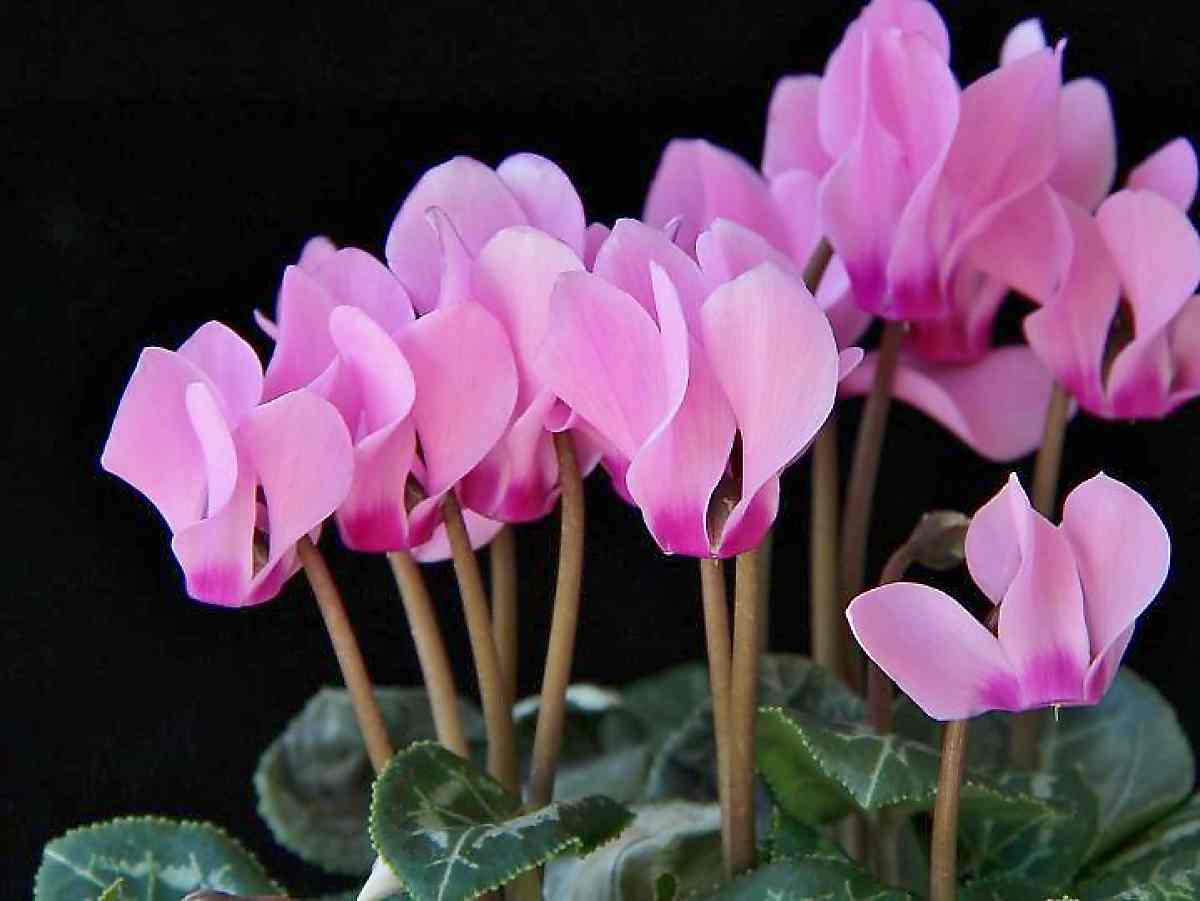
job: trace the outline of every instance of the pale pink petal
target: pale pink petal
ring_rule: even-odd
[[[408,491],[415,464],[416,448],[415,430],[411,421],[403,420],[385,426],[360,439],[354,449],[355,470],[351,489],[337,511],[338,529],[346,546],[357,551],[378,552],[408,549],[426,539],[435,524],[429,515],[415,523],[408,510],[413,504]]]
[[[278,341],[278,328],[276,323],[259,310],[256,309],[252,311],[252,316],[255,322],[267,337],[274,341]]]
[[[306,270],[310,271],[314,269],[337,251],[337,246],[328,236],[318,235],[307,240],[303,246],[296,265]]]
[[[337,304],[359,307],[389,334],[416,318],[407,292],[393,273],[379,261],[365,251],[347,247],[326,258],[311,271]]]
[[[874,0],[863,10],[862,19],[877,37],[895,31],[919,37],[928,43],[943,61],[949,61],[950,43],[947,27],[934,5],[924,0]]]
[[[472,547],[478,550],[488,544],[505,525],[504,522],[488,519],[469,509],[463,509],[463,515]],[[444,524],[439,524],[432,536],[428,541],[411,550],[412,556],[420,563],[433,563],[448,560],[453,556]]]
[[[1040,19],[1030,18],[1020,22],[1010,30],[1003,43],[1000,58],[1001,65],[1006,65],[1046,49],[1048,45]]]
[[[207,490],[207,502],[205,515],[211,515],[226,505],[230,500],[239,475],[239,467],[237,453],[229,423],[222,411],[219,401],[209,386],[201,382],[195,382],[186,387],[185,401],[189,418],[201,447],[205,463]]]
[[[643,513],[648,528],[664,552],[706,557],[713,553],[708,520],[711,497],[728,466],[736,428],[734,417],[698,343],[689,337],[679,296],[664,269],[652,263],[652,272],[667,380],[667,401],[664,417],[630,464],[625,480],[631,496]]]
[[[424,316],[395,336],[416,378],[416,398],[411,415],[416,425],[421,456],[426,468],[424,487],[431,497],[440,497],[482,460],[506,431],[512,415],[517,394],[517,372],[509,342],[500,323],[481,306],[469,303],[440,308]]]
[[[467,247],[455,226],[443,209],[433,206],[427,211],[426,219],[437,236],[441,253],[440,282],[436,306],[443,307],[469,300],[470,276],[474,255]]]
[[[518,414],[523,413],[540,389],[540,382],[533,370],[533,362],[546,332],[552,292],[558,276],[563,273],[582,270],[582,260],[569,246],[544,231],[522,225],[500,231],[482,248],[472,269],[470,295],[474,301],[484,306],[503,326],[511,344],[517,367],[519,387],[516,409]]]
[[[1164,524],[1146,500],[1130,487],[1101,473],[1076,487],[1065,499],[1061,529],[1072,547],[1082,586],[1092,658],[1101,657],[1131,627],[1136,619],[1158,594],[1167,576],[1171,553],[1171,542]]]
[[[1028,498],[1015,474],[1010,474],[1005,486],[973,515],[965,539],[966,562],[972,579],[988,599],[997,605],[1002,601],[1021,565],[1021,549],[1018,533],[1014,527],[1013,510],[1028,505]]]
[[[855,302],[848,275],[840,258],[835,255],[829,262],[815,295],[816,302],[827,315],[839,349],[854,345],[866,332],[875,318]]]
[[[1083,697],[1085,676],[1091,661],[1083,597],[1071,547],[1061,532],[1033,510],[1023,492],[1010,492],[1008,505],[1020,549],[1021,563],[999,606],[998,638],[1021,683],[1023,705],[1030,707],[1078,701]]]
[[[269,595],[254,597],[252,584],[254,561],[255,515],[255,481],[250,473],[242,472],[226,504],[207,518],[177,532],[172,541],[172,549],[185,573],[187,594],[197,600],[229,607],[240,607],[268,599]]]
[[[1167,415],[1171,408],[1170,398],[1173,376],[1173,366],[1168,331],[1164,330],[1147,338],[1133,340],[1117,353],[1110,366],[1106,385],[1108,400],[1107,418],[1128,419],[1158,419]]]
[[[831,161],[821,144],[818,129],[818,108],[821,78],[815,75],[785,76],[776,83],[769,105],[762,169],[767,177],[772,178],[790,170],[799,170],[819,176],[829,168]]]
[[[1200,389],[1200,296],[1193,296],[1173,320],[1169,329],[1169,341],[1174,373],[1170,403],[1174,407],[1196,396]]]
[[[416,388],[413,372],[396,343],[384,329],[364,311],[352,306],[340,306],[331,313],[329,323],[330,334],[341,358],[344,371],[354,381],[362,407],[360,421],[350,424],[356,429],[373,432],[406,418],[414,405]]]
[[[850,148],[861,128],[867,105],[868,92],[864,83],[868,69],[869,37],[867,30],[861,21],[855,21],[847,29],[842,40],[830,56],[821,81],[818,99],[818,133],[821,145],[834,160],[841,158]]]
[[[682,218],[674,241],[689,254],[693,253],[697,236],[717,217],[729,219],[757,232],[778,248],[787,248],[788,239],[778,215],[766,180],[744,160],[731,152],[702,140],[674,140],[666,147],[652,182],[645,205],[644,220],[648,225],[660,227],[676,217]]]
[[[1053,377],[1029,349],[1023,346],[1008,346],[995,349],[976,362],[963,364],[928,363],[912,357],[903,360],[897,369],[893,389],[896,398],[918,409],[949,430],[980,456],[993,461],[1010,461],[1028,454],[1038,446],[1053,383]],[[844,396],[866,395],[870,391],[878,361],[877,354],[870,354],[840,385]]]
[[[1056,192],[1044,184],[1026,193],[1004,207],[966,251],[965,258],[967,264],[1027,297],[1043,303],[1058,293],[1067,276],[1072,257],[1073,243],[1071,222]]]
[[[559,279],[554,292],[550,322],[535,368],[546,385],[627,460],[631,460],[660,421],[667,407],[666,371],[660,334],[650,314],[632,297],[596,275],[570,272]]]
[[[527,217],[529,224],[553,236],[567,245],[579,256],[583,256],[585,245],[585,220],[582,202],[570,179],[558,165],[543,157],[530,153],[519,153],[505,159],[496,169],[496,173],[514,195]]]
[[[543,390],[531,400],[492,450],[462,481],[460,491],[466,505],[492,518],[511,523],[535,521],[549,513],[559,496],[557,457],[551,436],[546,427],[547,417],[556,399],[549,390]]]
[[[996,317],[1009,292],[1008,285],[977,268],[968,260],[956,269],[953,281],[949,286],[950,312],[944,318],[911,323],[905,343],[905,349],[926,362],[967,364],[976,363],[992,350]]]
[[[865,351],[858,347],[850,347],[838,352],[837,369],[837,378],[839,383],[849,377],[865,360]]]
[[[295,389],[307,386],[325,371],[337,353],[328,331],[328,316],[337,304],[316,278],[296,266],[290,266],[285,270],[280,290],[277,314],[278,336],[276,346],[266,371],[263,392],[263,398],[273,399]]]
[[[242,338],[222,323],[210,322],[200,327],[179,349],[179,354],[192,362],[207,376],[216,390],[216,397],[229,421],[233,426],[260,401],[263,389],[263,372],[261,363],[252,347]]]
[[[438,237],[430,228],[425,214],[433,206],[444,211],[473,256],[496,231],[511,225],[527,224],[527,217],[512,192],[491,168],[471,158],[457,157],[426,172],[406,198],[388,234],[385,255],[389,266],[408,290],[417,309],[423,313],[437,305],[440,289],[442,261]]]
[[[1050,178],[1050,186],[1090,210],[1095,210],[1108,194],[1114,182],[1117,164],[1116,130],[1111,102],[1106,88],[1093,78],[1080,78],[1067,83],[1061,91],[1059,103],[1058,159]]]
[[[1021,708],[1020,688],[1012,668],[997,639],[953,598],[935,589],[914,583],[896,582],[866,592],[853,599],[846,612],[854,636],[870,658],[929,716],[941,721],[965,719],[993,709],[1014,710]]]
[[[235,436],[241,459],[247,462],[256,476],[265,498],[269,539],[268,567],[274,564],[302,537],[313,531],[343,502],[351,486],[354,458],[350,436],[337,410],[312,392],[302,390],[290,393],[260,406],[241,422]]]
[[[769,187],[787,236],[788,244],[783,248],[799,268],[803,268],[814,251],[822,235],[819,213],[819,199],[820,179],[815,174],[793,169],[771,179]]]
[[[734,413],[741,438],[741,498],[728,517],[727,529],[733,529],[758,491],[803,451],[829,416],[836,394],[838,375],[838,352],[829,323],[799,279],[768,263],[717,289],[701,311],[704,345],[714,371]]]
[[[588,225],[585,234],[585,247],[583,258],[586,267],[590,272],[594,265],[596,257],[600,249],[611,233],[611,228],[599,222]]]
[[[1152,191],[1164,197],[1185,212],[1190,208],[1196,197],[1199,172],[1196,152],[1191,142],[1184,138],[1176,138],[1148,157],[1130,173],[1127,182],[1129,188]]]
[[[1113,641],[1105,653],[1093,661],[1085,678],[1084,704],[1097,704],[1107,692],[1120,667],[1121,662],[1132,638],[1135,626],[1131,625]]]
[[[770,262],[794,275],[798,274],[792,261],[756,232],[730,220],[718,218],[697,238],[695,253],[702,271],[712,284],[719,285],[734,279],[764,262]]]
[[[689,323],[707,294],[707,284],[695,261],[659,229],[631,219],[617,220],[610,235],[598,252],[592,271],[634,298],[653,316],[655,311],[654,295],[650,275],[650,263],[654,262],[665,269],[678,291]]]
[[[1163,329],[1192,295],[1200,278],[1200,236],[1185,214],[1162,196],[1150,191],[1123,190],[1106,200],[1097,213],[1096,219],[1120,275],[1125,297],[1132,307],[1137,338],[1146,338]]]
[[[175,353],[161,348],[148,348],[142,352],[118,407],[110,434],[101,457],[102,468],[127,482],[150,500],[175,533],[204,516],[207,503],[206,467],[203,454],[185,405],[187,385],[205,380],[203,374],[189,361]]]

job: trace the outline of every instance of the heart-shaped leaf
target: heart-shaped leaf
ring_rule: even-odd
[[[134,897],[142,901],[175,901],[194,890],[211,889],[237,894],[283,894],[282,889],[270,879],[260,864],[242,845],[219,828],[206,823],[172,820],[155,817],[121,818],[72,830],[46,844],[35,882],[34,901],[82,901]]]
[[[566,694],[566,715],[563,726],[562,745],[559,754],[559,767],[563,769],[578,764],[586,764],[614,751],[619,751],[644,741],[648,732],[636,715],[626,709],[620,691],[586,683],[577,683],[568,687]],[[516,744],[526,770],[533,745],[537,716],[540,709],[540,696],[530,696],[518,702],[513,709]]]
[[[552,862],[546,868],[545,895],[555,901],[667,901],[711,889],[722,880],[722,871],[719,809],[715,806],[673,802],[635,807],[635,819],[617,840],[583,859],[565,859]]]
[[[347,690],[326,688],[314,695],[261,757],[254,778],[259,811],[279,843],[307,861],[330,872],[356,876],[368,875],[375,857],[367,827],[373,773]],[[420,688],[376,688],[376,696],[395,748],[435,736],[434,721],[426,692]],[[465,700],[460,706],[468,736],[477,737],[483,730],[478,712]]]
[[[848,861],[839,847],[824,835],[822,831],[814,826],[791,817],[777,807],[773,814],[772,828],[768,844],[768,858],[772,861],[792,859],[801,859],[813,856],[833,858],[842,857]]]
[[[371,837],[376,849],[401,886],[418,901],[467,901],[504,884],[551,859],[565,855],[586,853],[618,836],[634,817],[630,811],[606,797],[595,796],[555,803],[533,813],[523,814],[520,799],[473,764],[432,743],[418,743],[395,755],[375,783],[370,818]]]
[[[958,901],[1048,901],[1053,898],[1057,901],[1077,901],[1071,896],[1055,896],[1049,886],[1018,879],[1000,876],[971,881],[958,890]]]
[[[1137,837],[1134,841],[1090,870],[1076,892],[1089,897],[1108,898],[1114,893],[1157,881],[1167,880],[1181,874],[1200,873],[1200,795],[1193,795],[1186,803]]]
[[[737,877],[710,897],[715,901],[811,901],[816,898],[825,901],[908,901],[914,897],[909,893],[880,884],[871,874],[848,862],[811,856],[805,859],[779,861]]]
[[[1084,782],[1098,798],[1097,831],[1087,854],[1088,861],[1104,854],[1167,813],[1189,795],[1195,779],[1195,755],[1171,707],[1152,686],[1125,667],[1118,674],[1105,698],[1098,705],[1040,712],[1038,773],[1078,769]],[[973,719],[968,750],[968,766],[978,769],[1000,769],[1007,768],[1011,714],[995,713]],[[928,742],[939,727],[905,699],[898,703],[895,720],[897,732]]]

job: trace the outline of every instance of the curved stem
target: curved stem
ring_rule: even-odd
[[[718,796],[721,813],[722,849],[726,875],[731,875],[731,862],[729,800],[729,769],[730,765],[729,708],[731,657],[731,641],[723,564],[720,559],[701,558],[699,564],[715,736],[717,755],[718,783]]]
[[[565,432],[554,435],[562,487],[561,508],[561,529],[557,580],[550,634],[541,693],[541,699],[535,732],[528,792],[528,805],[534,809],[545,806],[551,801],[561,745],[566,708],[566,694],[569,683],[580,608],[585,534],[585,510],[584,489],[571,435]]]
[[[505,525],[495,536],[489,546],[491,593],[494,641],[507,682],[510,698],[517,698],[519,657],[517,555],[515,532],[512,526]]]
[[[517,765],[511,700],[494,641],[487,597],[479,567],[457,499],[452,491],[447,493],[442,503],[443,516],[453,557],[453,564],[459,584],[472,649],[475,660],[488,743],[488,772],[509,790],[518,790]]]
[[[968,720],[948,722],[943,729],[941,757],[938,786],[933,818],[933,827],[931,843],[930,895],[931,901],[955,901],[957,893],[957,837],[960,794],[967,742]]]
[[[755,855],[755,817],[756,729],[758,686],[759,634],[757,622],[760,613],[762,594],[760,581],[761,567],[757,551],[748,551],[737,556],[729,721],[730,731],[729,803],[731,856],[730,867],[735,874],[753,867]]]
[[[841,611],[837,590],[838,506],[839,483],[836,411],[823,425],[814,442],[812,453],[810,545],[810,627],[813,661],[835,673],[841,673],[842,642]]]
[[[296,547],[298,555],[317,602],[351,699],[356,718],[373,768],[376,773],[381,772],[393,753],[385,723],[378,705],[359,645],[347,616],[342,598],[323,556],[307,536],[298,541]]]
[[[419,565],[407,551],[396,551],[387,555],[402,600],[430,701],[435,727],[439,742],[450,751],[464,758],[469,756],[469,749],[462,721],[454,675],[429,592]]]
[[[864,407],[858,430],[845,504],[841,549],[840,588],[843,608],[863,589],[867,542],[883,441],[890,409],[893,385],[901,341],[904,333],[904,323],[892,321],[884,327],[874,383]],[[862,680],[859,651],[850,638],[848,629],[843,616],[840,626],[844,649],[844,675],[851,686],[858,689]]]

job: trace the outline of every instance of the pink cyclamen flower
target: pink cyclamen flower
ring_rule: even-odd
[[[413,550],[425,557],[421,547],[433,539],[440,522],[440,501],[481,461],[505,432],[516,395],[516,371],[508,341],[500,324],[480,306],[456,305],[416,318],[405,288],[383,264],[358,248],[326,249],[316,261],[286,268],[279,294],[276,348],[266,373],[266,395],[275,396],[304,386],[329,400],[339,410],[354,440],[355,472],[352,488],[336,513],[340,532],[347,546],[362,551]],[[472,517],[467,521],[476,542],[490,538],[499,526]]]
[[[596,225],[586,230],[582,202],[567,176],[552,161],[527,153],[509,157],[495,169],[461,156],[427,171],[404,202],[388,236],[387,249],[388,264],[408,289],[418,310],[442,309],[455,304],[477,305],[499,320],[512,348],[517,370],[517,397],[506,431],[463,480],[461,494],[466,507],[503,522],[526,522],[541,518],[552,509],[559,495],[558,459],[545,423],[556,400],[535,371],[532,361],[544,336],[553,286],[560,273],[582,271],[586,260],[592,258],[607,230]],[[596,463],[596,452],[585,436],[580,436],[580,463],[585,473]]]
[[[640,508],[650,531],[664,552],[726,558],[757,546],[777,514],[780,472],[806,448],[832,408],[839,372],[839,357],[829,324],[801,282],[776,265],[766,262],[726,282],[703,270],[661,231],[632,220],[621,220],[598,252],[593,273],[566,273],[556,284],[547,334],[538,361],[538,372],[559,398],[598,434],[604,446],[604,461],[619,491]],[[861,354],[855,349],[842,358],[843,369],[851,367]]]
[[[989,710],[1018,711],[1054,705],[1095,705],[1107,692],[1132,635],[1136,619],[1161,590],[1169,568],[1170,540],[1162,521],[1142,496],[1129,487],[1102,474],[1078,486],[1065,500],[1062,523],[1057,527],[1034,511],[1015,477],[973,517],[966,539],[966,558],[973,580],[999,610],[995,635],[955,600],[934,588],[907,582],[890,583],[857,596],[846,611],[852,632],[869,657],[931,717],[941,720],[965,719]]]
[[[140,491],[159,509],[173,535],[172,548],[184,571],[188,593],[195,599],[225,606],[246,606],[272,598],[300,565],[294,547],[299,538],[313,534],[348,494],[355,462],[348,432],[335,408],[312,392],[296,391],[262,404],[263,368],[249,345],[225,326],[212,321],[200,328],[176,351],[153,347],[143,351],[119,406],[101,461],[103,467]]]

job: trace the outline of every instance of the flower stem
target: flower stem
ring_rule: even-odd
[[[856,440],[846,499],[841,546],[840,588],[843,608],[863,589],[867,542],[882,448],[891,402],[893,384],[905,325],[901,322],[891,321],[884,327],[874,383],[864,406]],[[860,657],[843,617],[839,622],[844,650],[844,676],[852,688],[860,688],[862,680]]]
[[[837,590],[838,500],[839,488],[837,423],[834,412],[818,432],[812,450],[811,517],[810,530],[810,629],[813,661],[835,673],[842,672],[841,653],[843,647],[839,600]]]
[[[715,736],[716,744],[718,776],[718,795],[721,817],[722,852],[726,875],[731,875],[731,855],[729,797],[730,740],[729,727],[729,701],[731,672],[731,640],[723,565],[721,559],[701,558],[699,564]]]
[[[470,755],[461,717],[454,675],[426,583],[419,565],[407,551],[395,551],[387,555],[402,600],[430,701],[438,741],[451,752],[464,758]]]
[[[1053,388],[1046,416],[1042,440],[1035,461],[1032,493],[1034,508],[1045,517],[1052,518],[1057,508],[1057,499],[1066,429],[1070,410],[1070,396],[1056,383]],[[1009,740],[1009,754],[1012,765],[1019,769],[1032,769],[1036,765],[1039,738],[1045,711],[1031,710],[1013,716]]]
[[[518,688],[518,659],[519,649],[517,589],[517,549],[514,529],[506,524],[495,536],[489,546],[491,592],[494,639],[502,668],[506,678],[510,698],[516,699]]]
[[[748,551],[737,556],[735,590],[735,604],[729,713],[730,736],[729,801],[731,852],[730,868],[735,874],[753,867],[755,855],[755,812],[756,730],[758,687],[759,633],[757,623],[761,606],[761,567],[757,551]]]
[[[298,541],[296,547],[298,555],[317,602],[351,699],[356,718],[373,768],[376,773],[381,772],[393,753],[386,726],[376,699],[360,648],[346,613],[344,604],[324,557],[307,536]]]
[[[962,720],[947,723],[943,729],[941,757],[938,786],[933,818],[933,827],[931,843],[930,895],[931,901],[955,901],[957,893],[957,834],[961,784],[964,768],[969,721]]]
[[[457,499],[451,491],[446,494],[441,505],[465,613],[468,631],[476,666],[488,743],[487,769],[489,773],[508,789],[516,791],[518,787],[517,766],[511,699],[495,645],[487,597],[479,567]]]
[[[561,507],[561,528],[557,579],[549,642],[542,684],[541,699],[535,732],[527,800],[530,808],[535,809],[545,806],[551,800],[562,740],[566,703],[579,615],[584,553],[585,525],[585,504],[583,483],[575,452],[574,441],[568,432],[554,435],[562,488]]]

